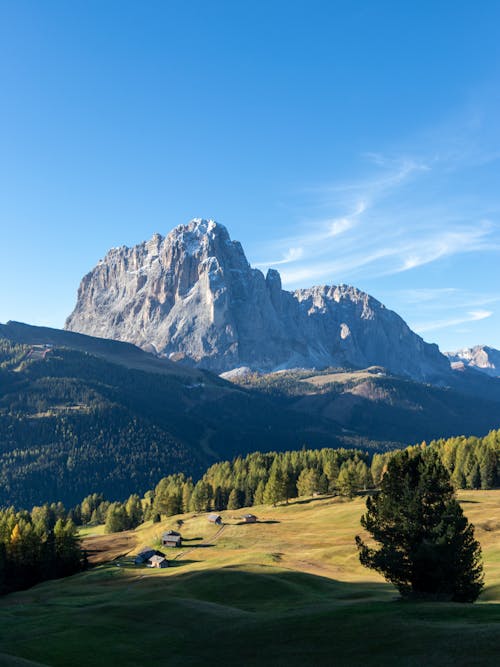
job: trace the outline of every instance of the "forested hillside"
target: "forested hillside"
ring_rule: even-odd
[[[262,453],[256,452],[233,460],[213,464],[196,484],[183,476],[175,475],[164,478],[149,495],[151,502],[151,516],[155,513],[168,515],[182,512],[233,509],[255,505],[285,502],[292,498],[330,493],[352,497],[357,491],[378,488],[389,461],[398,450],[370,456],[367,452],[341,449],[303,450],[296,451]],[[450,474],[455,489],[491,489],[500,487],[500,430],[495,430],[482,437],[462,437],[443,439],[408,447],[409,452],[437,450],[442,462]]]
[[[216,462],[196,481],[181,472],[166,476],[152,489],[147,492],[142,502],[137,494],[131,495],[126,502],[111,503],[100,494],[90,494],[79,504],[71,509],[68,516],[78,524],[106,524],[106,529],[110,532],[130,529],[149,519],[159,523],[162,516],[172,516],[180,513],[231,510],[263,504],[275,505],[299,497],[329,494],[352,497],[361,491],[378,489],[391,459],[399,450],[374,455],[358,450],[324,448],[315,450],[302,449],[297,451],[254,453],[228,461]],[[411,455],[436,451],[449,474],[455,489],[492,489],[500,487],[500,429],[480,438],[473,436],[438,440],[405,448]]]
[[[139,350],[139,357],[131,363],[127,345],[63,332],[67,346],[74,336],[79,349],[55,346],[50,343],[19,343],[0,337],[0,503],[27,507],[46,501],[61,500],[71,506],[92,490],[102,491],[109,498],[120,498],[137,491],[142,493],[166,474],[181,470],[197,477],[212,462],[258,448],[281,449],[305,445],[341,445],[340,429],[321,428],[321,421],[290,411],[269,398],[235,386],[210,374],[180,367],[170,362],[167,371],[160,360],[155,371],[155,358]],[[101,354],[93,349],[95,340],[127,354]],[[83,339],[90,340],[92,354],[82,348]],[[35,341],[40,341],[40,330],[36,329]],[[140,369],[147,361],[147,370]]]
[[[291,409],[342,426],[344,434],[355,434],[364,439],[382,442],[390,442],[399,447],[421,441],[470,433],[485,433],[500,426],[500,380],[471,370],[450,374],[446,385],[438,386],[417,382],[390,374],[382,367],[376,366],[361,370],[336,368],[321,371],[300,369],[266,374],[252,374],[234,377],[233,381],[243,387],[256,390],[270,396],[283,399]]]
[[[163,476],[180,472],[197,480],[212,463],[256,451],[281,451],[308,448],[356,448],[380,453],[425,439],[469,433],[485,433],[500,422],[500,403],[496,402],[497,378],[473,378],[478,394],[486,387],[493,400],[466,394],[458,389],[432,387],[385,375],[383,369],[342,372],[298,372],[251,378],[241,387],[207,372],[189,368],[146,353],[131,345],[61,331],[12,323],[0,326],[0,504],[24,507],[60,499],[69,507],[91,492],[102,492],[110,501],[153,488]],[[466,478],[476,474],[474,470],[465,472]]]

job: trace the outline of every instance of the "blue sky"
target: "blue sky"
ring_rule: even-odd
[[[426,339],[446,350],[483,342],[500,348],[500,2],[270,1],[112,2],[0,1],[0,321],[12,319],[60,327],[73,307],[80,278],[114,245],[132,245],[195,217],[213,217],[227,226],[233,238],[241,241],[253,266],[279,268],[286,288],[344,282],[363,288],[398,313]]]

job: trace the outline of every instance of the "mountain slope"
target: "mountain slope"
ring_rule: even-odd
[[[471,433],[479,435],[500,426],[500,381],[469,369],[453,375],[454,387],[435,387],[388,374],[382,369],[343,372],[289,371],[239,379],[245,386],[230,383],[211,373],[155,357],[130,344],[15,323],[0,326],[0,504],[28,506],[58,499],[72,505],[90,492],[101,491],[112,500],[152,488],[161,477],[179,470],[196,476],[214,462],[257,450],[281,450],[307,447],[353,447],[380,450],[408,445],[422,440]]]
[[[213,461],[252,451],[257,448],[280,449],[305,445],[341,445],[340,428],[287,410],[283,402],[237,387],[207,372],[188,368],[154,357],[131,345],[15,323],[0,326],[0,505],[13,503],[26,506],[51,500],[74,503],[89,492],[102,490],[109,498],[122,497],[134,491],[145,491],[166,474],[180,470],[196,475]]]
[[[264,371],[280,368],[309,367],[323,368],[334,365],[345,365],[363,368],[375,364],[382,365],[394,373],[420,380],[438,380],[450,374],[449,363],[436,346],[426,343],[408,327],[399,316],[368,295],[350,286],[319,286],[293,292],[282,290],[279,272],[270,269],[266,277],[258,270],[251,268],[239,242],[231,240],[225,227],[213,221],[197,219],[174,229],[166,238],[157,234],[150,240],[132,248],[113,248],[81,282],[76,306],[66,323],[67,330],[127,341],[178,360],[221,373],[242,366]]]
[[[286,396],[288,408],[342,427],[344,435],[374,441],[411,443],[462,434],[481,434],[500,426],[500,383],[497,379],[485,377],[473,372],[456,375],[448,387],[438,387],[391,375],[378,366],[359,371],[328,370],[321,372],[309,370],[282,371],[267,375],[250,374],[235,377],[233,381],[241,386],[255,389],[273,396]]]

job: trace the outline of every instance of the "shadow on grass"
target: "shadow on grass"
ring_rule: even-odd
[[[177,568],[182,566],[186,566],[200,562],[200,561],[192,559],[181,560],[181,559],[177,560],[173,559],[174,560],[168,560],[168,568]]]
[[[201,537],[182,538],[183,543],[186,542],[198,541],[203,539],[203,537],[199,536]]]
[[[349,601],[388,601],[397,597],[397,591],[389,584],[378,582],[344,582],[312,574],[282,569],[278,566],[250,565],[248,566],[231,566],[181,574],[169,583],[171,595],[185,596],[246,611],[259,611],[287,609],[291,607],[327,605]]]
[[[304,499],[291,499],[288,503],[284,505],[280,505],[281,507],[286,506],[301,505],[305,505],[309,504],[313,502],[324,500],[329,500],[338,496],[331,494],[326,494],[324,495],[316,496]]]
[[[231,525],[236,525],[240,526],[241,525],[249,525],[249,526],[257,524],[277,524],[281,523],[280,521],[276,520],[256,520],[258,521],[252,522],[240,521]]]
[[[94,597],[88,600],[89,584],[79,576],[38,586],[39,601],[24,605],[18,614],[9,609],[2,616],[2,650],[11,653],[18,649],[27,657],[55,667],[101,667],[106,664],[127,667],[149,664],[173,667],[240,665],[247,667],[332,667],[400,667],[404,665],[425,665],[429,667],[469,667],[473,650],[474,666],[491,667],[498,665],[498,624],[500,620],[500,604],[399,603],[395,589],[384,582],[344,582],[321,576],[264,565],[247,564],[214,569],[180,571],[172,576],[138,577],[132,586],[129,580],[117,578],[105,587],[99,583],[89,591]],[[82,598],[82,605],[66,606],[78,581],[77,592]],[[172,567],[180,567],[196,561],[171,562]],[[66,607],[54,606],[54,599],[62,600]],[[22,594],[13,594],[15,600],[23,600]],[[168,632],[159,632],[159,628],[168,628]]]

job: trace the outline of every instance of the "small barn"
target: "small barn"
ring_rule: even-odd
[[[222,524],[222,519],[221,515],[215,513],[211,513],[208,517],[208,521],[215,524],[220,525]]]
[[[255,515],[251,514],[246,514],[244,515],[243,515],[242,519],[244,523],[253,523],[257,522],[257,518]]]
[[[182,547],[182,538],[180,534],[174,531],[168,531],[162,535],[162,545],[168,547]]]
[[[156,550],[150,547],[145,547],[138,553],[133,562],[138,565],[146,563],[150,560],[151,557],[156,556],[164,557],[165,554],[158,550]]]
[[[157,553],[156,550],[155,550],[150,547],[145,547],[138,553],[134,560],[135,564],[142,564],[146,562],[153,556]]]
[[[164,568],[168,567],[168,562],[166,558],[162,556],[157,555],[153,555],[148,561],[149,562],[149,566],[153,568]]]

